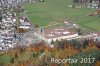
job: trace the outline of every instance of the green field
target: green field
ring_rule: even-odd
[[[84,8],[86,7],[80,8],[72,8],[67,5],[72,5],[72,3],[73,5],[72,0],[45,0],[45,2],[29,3],[23,3],[23,6],[26,11],[27,11],[26,14],[32,22],[34,24],[36,24],[40,26],[45,26],[50,22],[60,22],[61,20],[65,20],[70,18],[76,23],[83,27],[85,27],[96,31],[100,31],[99,27],[100,21],[100,17],[94,16],[88,16],[89,14],[94,12],[95,10],[96,9],[88,8]]]
[[[3,64],[10,64],[10,59],[11,59],[10,55],[6,54],[5,55],[0,55],[0,63],[3,63]],[[30,56],[30,53],[28,52],[23,55],[22,55],[18,58],[18,60],[22,60],[23,59],[25,61],[28,60]],[[15,60],[16,61],[16,60]],[[16,62],[15,63],[16,63]],[[16,66],[16,65],[15,66]]]
[[[3,55],[1,56],[0,54],[0,63],[2,63],[6,64],[10,63],[9,60],[10,60],[10,56],[8,55]]]

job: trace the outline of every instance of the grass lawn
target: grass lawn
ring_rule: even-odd
[[[95,22],[91,23],[84,24],[86,25],[84,26],[88,26],[88,28],[93,29],[95,31],[100,31],[100,22]],[[90,26],[90,24],[91,24],[91,25]]]
[[[6,54],[7,55],[1,55],[0,58],[0,63],[9,64],[10,63],[10,59],[11,57],[10,56]],[[22,61],[21,60],[27,61],[25,60],[29,60],[30,54],[28,51],[27,53],[26,53],[23,55],[19,56],[18,60]],[[16,65],[16,62],[15,63]]]
[[[100,31],[99,27],[98,29],[99,25],[100,19],[99,20],[100,17],[90,16],[88,16],[88,15],[96,10],[89,8],[76,8],[78,9],[74,8],[68,7],[68,5],[72,5],[72,0],[45,0],[45,2],[31,3],[23,3],[23,5],[25,9],[27,12],[26,14],[32,22],[34,24],[38,24],[40,26],[44,26],[48,25],[49,22],[60,22],[61,20],[65,20],[70,18],[76,23],[84,27],[87,27],[93,30]],[[83,26],[84,25],[86,26]]]
[[[11,62],[9,62],[10,60],[10,56],[8,55],[4,55],[0,56],[0,63],[2,63],[7,64]]]

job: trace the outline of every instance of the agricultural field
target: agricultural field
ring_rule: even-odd
[[[72,0],[45,0],[45,2],[28,3],[23,3],[23,8],[24,6],[25,12],[26,14],[33,24],[36,24],[40,26],[41,27],[46,26],[51,22],[59,22],[63,20],[66,20],[70,18],[71,19],[76,23],[83,27],[90,29],[94,31],[100,31],[99,27],[100,21],[100,17],[98,16],[88,16],[92,13],[95,12],[95,9],[83,7],[81,8],[75,8],[69,7],[69,5],[73,5],[73,4]]]

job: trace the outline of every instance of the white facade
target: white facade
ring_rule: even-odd
[[[19,28],[27,29],[31,28],[28,26],[20,26]]]
[[[37,36],[41,39],[48,43],[51,43],[52,39],[54,41],[64,39],[68,39],[73,38],[78,36],[78,34],[69,35],[65,36],[63,36],[52,38],[46,38],[43,36],[35,32],[34,34]]]
[[[46,39],[47,42],[51,43],[52,39],[54,41],[63,39],[67,39],[75,37],[79,36],[77,35],[79,34],[74,34],[72,35],[64,36],[53,38]]]

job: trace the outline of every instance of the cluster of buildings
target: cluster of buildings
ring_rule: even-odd
[[[5,13],[2,13],[1,16],[2,16],[0,22],[0,50],[5,50],[9,48],[10,47],[11,48],[16,44],[16,40],[14,40],[14,34],[15,30],[14,25],[16,25],[16,18],[13,17],[13,14],[12,14],[9,12]],[[15,16],[16,15],[14,15],[14,16]]]
[[[0,16],[0,51],[5,50],[11,48],[12,48],[20,42],[24,33],[29,30],[32,29],[34,29],[31,23],[28,19],[27,17],[20,17],[19,20],[19,26],[16,26],[18,22],[16,18],[16,13],[12,13],[8,12],[6,13],[2,13]],[[38,31],[34,32],[35,37],[36,36],[38,36],[39,39],[43,40],[49,44],[53,41],[59,40],[59,41],[63,39],[72,40],[70,39],[75,39],[80,38],[78,39],[87,38],[94,38],[95,40],[100,38],[99,35],[100,34],[95,33],[91,33],[90,31],[90,34],[80,35],[79,36],[79,32],[75,30],[78,28],[80,28],[80,27],[72,22],[70,21],[72,20],[67,20],[69,21],[64,21],[64,22],[66,26],[59,26],[55,28],[42,28]],[[14,0],[8,1],[10,0],[6,1],[10,3],[10,4],[15,2],[16,3],[27,1],[32,2],[37,0]],[[95,4],[99,3],[97,2],[99,1],[92,1],[92,5]],[[1,4],[4,4],[5,0],[1,0],[1,2],[0,0]],[[44,0],[40,0],[42,1]],[[30,32],[29,34],[31,34]]]
[[[23,35],[27,30],[31,28],[31,24],[26,17],[22,17],[18,20],[21,21],[18,23],[20,23],[19,27],[15,26],[17,25],[16,13],[6,12],[8,13],[2,13],[0,19],[1,19],[0,22],[0,51],[10,49],[8,48],[12,48],[15,47],[18,43],[19,45],[19,43],[21,40]]]
[[[88,34],[86,29],[82,29],[84,33],[80,35],[77,30],[77,29],[81,27],[79,26],[78,25],[71,22],[70,21],[72,20],[67,20],[69,21],[64,21],[64,22],[66,26],[60,26],[52,28],[44,28],[39,30],[39,31],[33,33],[36,35],[42,40],[44,40],[47,44],[51,44],[52,41],[56,41],[57,40],[61,41],[62,39],[66,40],[79,39],[93,39],[94,41],[99,38],[100,38],[100,35],[98,33],[92,32],[88,32]],[[86,30],[86,34],[85,32]]]
[[[33,28],[32,24],[30,22],[27,17],[22,16],[16,17],[19,16],[15,14],[17,13],[13,11],[9,11],[9,9],[8,8],[13,6],[14,7],[18,5],[18,3],[20,3],[25,1],[27,0],[0,0],[0,51],[7,50],[7,49],[15,47],[18,43],[19,44],[24,43],[21,45],[27,44],[28,40],[27,42],[27,38],[30,38],[25,36],[28,36],[26,35],[33,33],[34,30],[32,30]],[[31,29],[32,31],[28,33],[28,31],[30,31]],[[7,5],[7,9],[6,7]],[[6,12],[5,10],[6,8]]]
[[[44,0],[0,0],[0,6],[15,6],[20,3],[23,2],[44,2]]]
[[[39,33],[35,33],[36,35],[40,37],[40,39],[42,39],[48,43],[51,43],[52,39],[54,41],[64,39],[72,38],[78,36],[78,33],[68,28],[61,26],[62,27],[50,28],[44,29],[40,32]]]
[[[31,28],[31,26],[32,26],[30,21],[25,17],[21,17],[19,20],[20,22],[20,26],[17,28],[24,28],[22,29],[27,30]]]
[[[87,5],[88,8],[91,8],[89,7],[94,8],[100,8],[100,0],[93,0],[89,1],[89,3]]]
[[[76,3],[78,3],[76,4],[81,6],[75,6],[77,7],[75,8],[80,8],[82,6],[87,6],[89,8],[98,8],[96,9],[100,8],[100,0],[73,0],[75,4]]]

